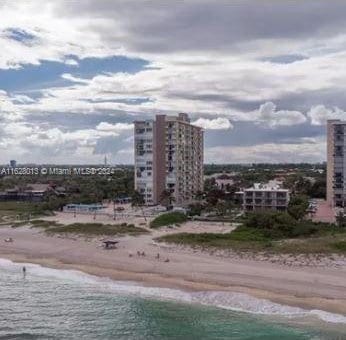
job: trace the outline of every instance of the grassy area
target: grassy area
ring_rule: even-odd
[[[30,220],[31,228],[48,228],[56,226],[63,226],[55,221],[51,221],[43,220],[38,219],[38,220]]]
[[[51,234],[75,234],[89,236],[100,236],[104,235],[109,236],[133,235],[137,235],[149,232],[145,229],[137,227],[132,224],[126,224],[126,223],[114,225],[109,224],[93,223],[74,223],[67,225],[56,225],[45,229],[46,233]]]
[[[274,239],[270,237],[262,230],[241,226],[232,232],[223,234],[217,233],[203,233],[199,234],[187,233],[179,233],[162,236],[156,240],[163,242],[187,245],[194,247],[225,249],[231,249],[237,251],[266,251],[276,253],[346,253],[346,232],[337,227],[331,228],[329,231],[322,227],[314,236],[289,239],[285,238],[281,239]]]
[[[172,212],[168,213],[162,214],[161,215],[157,217],[150,223],[150,227],[153,228],[158,228],[164,226],[183,223],[187,221],[187,217],[184,213],[178,212]]]
[[[340,251],[345,252],[346,254],[346,240],[342,241],[339,241],[332,244],[332,246]]]
[[[141,234],[148,233],[148,230],[143,228],[137,227],[132,224],[113,224],[91,223],[75,223],[66,225],[57,223],[56,221],[51,221],[43,220],[37,219],[39,220],[32,220],[29,222],[21,222],[13,223],[11,227],[19,227],[23,225],[30,225],[31,228],[40,228],[45,229],[46,234],[74,234],[90,236],[98,236],[105,235],[110,236],[133,235],[133,236]]]
[[[17,217],[20,219],[28,219],[29,215],[32,217],[46,216],[51,214],[51,212],[46,210],[44,205],[42,203],[22,202],[0,202],[0,223],[3,222],[14,221]]]
[[[157,238],[158,241],[163,242],[187,245],[194,247],[209,248],[231,249],[243,251],[256,250],[262,250],[271,247],[271,242],[261,234],[253,230],[245,230],[237,231],[238,230],[228,233],[179,233],[167,235]]]

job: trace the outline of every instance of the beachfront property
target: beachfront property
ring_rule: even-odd
[[[289,203],[290,195],[289,190],[282,188],[282,183],[275,181],[269,181],[267,184],[255,183],[253,187],[246,189],[240,193],[240,192],[237,193],[238,195],[242,193],[243,199],[243,207],[244,211],[261,211],[265,210],[280,211],[286,211]]]
[[[162,200],[162,193],[167,189],[171,194],[176,205],[183,205],[191,201],[196,193],[203,190],[203,130],[199,127],[192,125],[187,114],[181,113],[177,116],[156,115],[156,120],[134,121],[135,145],[135,189],[142,194],[146,205],[154,205],[159,204]]]
[[[333,208],[336,207],[345,208],[345,192],[346,188],[344,178],[346,178],[346,163],[345,165],[346,157],[346,121],[336,120],[328,120],[327,125],[327,202],[329,206]]]

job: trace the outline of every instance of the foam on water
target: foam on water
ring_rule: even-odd
[[[167,288],[149,287],[142,286],[134,282],[119,282],[106,278],[99,277],[74,270],[53,269],[34,264],[26,263],[15,263],[6,259],[0,259],[0,268],[13,272],[18,272],[24,266],[26,266],[28,275],[33,276],[54,279],[61,281],[89,285],[94,285],[95,287],[120,294],[129,294],[143,297],[177,301],[189,303],[194,303],[217,307],[230,310],[256,314],[282,316],[290,318],[305,317],[311,316],[323,321],[330,323],[335,323],[346,324],[346,316],[341,315],[319,310],[310,310],[278,304],[265,299],[259,299],[243,293],[216,291],[210,291],[188,292],[176,289]]]

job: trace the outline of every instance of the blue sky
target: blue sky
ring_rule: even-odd
[[[345,79],[346,41],[345,2],[336,0],[329,4],[322,0],[288,1],[260,0],[220,1],[216,4],[203,0],[159,4],[154,2],[140,3],[133,1],[62,2],[42,1],[1,1],[0,43],[2,50],[0,57],[0,163],[6,163],[14,157],[20,162],[83,163],[101,163],[105,154],[112,163],[133,163],[132,122],[137,119],[153,118],[156,113],[166,114],[189,113],[193,123],[205,129],[205,161],[219,163],[325,161],[325,123],[328,118],[346,119]]]
[[[76,77],[89,79],[99,74],[108,73],[126,72],[131,74],[136,73],[144,69],[150,62],[138,58],[129,58],[125,56],[115,56],[103,58],[91,58],[79,59],[75,56],[66,55],[67,62],[75,61],[76,65],[72,65],[59,61],[50,61],[46,60],[40,61],[39,65],[26,64],[22,65],[17,69],[0,69],[0,88],[10,93],[22,93],[34,91],[52,87],[63,86],[70,86],[73,82],[61,78],[61,75],[68,73]]]

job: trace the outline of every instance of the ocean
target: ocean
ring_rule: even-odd
[[[144,287],[132,282],[119,282],[104,278],[100,278],[77,271],[52,269],[32,264],[17,264],[5,259],[0,259],[0,339],[135,339],[139,340],[154,339],[248,339],[279,340],[290,339],[346,339],[346,317],[320,311],[308,311],[298,308],[284,306],[238,293],[218,292],[189,292],[173,289]],[[23,265],[28,269],[25,278],[22,272]]]

